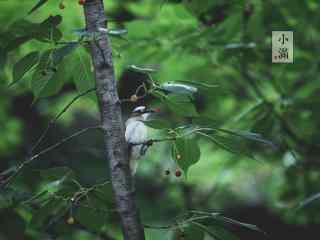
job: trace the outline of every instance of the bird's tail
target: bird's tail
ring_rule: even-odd
[[[132,176],[134,176],[136,173],[138,166],[138,161],[135,159],[131,159],[130,162],[130,168]]]

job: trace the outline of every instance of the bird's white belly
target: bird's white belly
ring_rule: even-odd
[[[147,139],[147,128],[142,121],[132,120],[128,120],[126,125],[125,138],[128,143],[132,143],[135,144],[140,143],[144,143]]]
[[[133,174],[135,174],[137,168],[138,162],[135,160],[137,160],[141,157],[142,153],[142,148],[146,146],[142,145],[148,140],[147,128],[142,121],[137,120],[133,119],[129,119],[126,123],[125,140],[130,144],[132,144],[129,154],[130,160],[130,167]],[[138,144],[139,145],[134,145],[134,144]]]

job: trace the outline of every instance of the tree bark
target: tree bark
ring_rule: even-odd
[[[140,220],[138,208],[136,206],[134,189],[131,175],[129,165],[127,145],[124,136],[124,125],[121,113],[121,107],[117,91],[116,82],[112,59],[112,50],[106,33],[98,30],[101,28],[106,28],[106,18],[104,10],[103,0],[87,0],[84,5],[84,11],[86,23],[86,28],[87,32],[94,34],[94,38],[90,41],[91,53],[95,75],[97,93],[101,115],[102,127],[104,131],[106,158],[109,163],[111,174],[111,179],[116,201],[118,212],[120,216],[122,229],[125,240],[145,240],[144,231]]]

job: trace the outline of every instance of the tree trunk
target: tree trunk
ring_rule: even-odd
[[[106,160],[109,161],[113,189],[115,196],[118,212],[120,216],[122,229],[125,240],[145,240],[144,231],[139,217],[139,213],[135,201],[135,197],[132,179],[129,168],[128,151],[124,136],[124,125],[122,120],[121,109],[116,84],[112,59],[112,52],[106,32],[99,32],[99,28],[106,28],[106,19],[103,2],[102,0],[87,0],[84,6],[84,10],[86,22],[86,30],[90,33],[94,33],[94,39],[90,42],[91,51],[96,81],[96,86],[100,109],[105,141]]]

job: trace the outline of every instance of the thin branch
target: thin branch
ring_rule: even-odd
[[[15,177],[17,177],[22,170],[26,166],[32,162],[36,159],[45,154],[59,147],[65,143],[78,136],[90,130],[95,129],[101,129],[101,126],[95,126],[91,127],[88,127],[76,132],[73,134],[69,136],[62,139],[56,143],[48,147],[36,154],[32,156],[23,162],[16,168],[15,172],[6,179],[1,185],[1,186],[6,187],[10,184]]]
[[[169,225],[161,226],[157,226],[145,224],[144,225],[145,228],[156,229],[170,229],[172,230],[181,228],[181,226],[182,226],[189,223],[193,223],[199,220],[203,220],[205,219],[212,218],[213,216],[208,214],[208,215],[197,216],[195,217],[191,217],[175,223]]]
[[[55,125],[57,121],[71,106],[74,103],[79,99],[84,96],[96,90],[96,88],[91,88],[79,94],[72,99],[53,119],[51,119],[46,128],[41,135],[31,150],[31,153],[39,146],[47,135],[50,129]]]
[[[160,226],[156,226],[152,225],[144,224],[144,228],[155,229],[172,229],[173,226],[175,226],[175,224],[173,225]]]
[[[70,200],[73,204],[75,204],[80,201],[83,197],[87,196],[90,192],[95,191],[98,189],[96,188],[103,186],[107,184],[110,184],[110,181],[106,181],[106,182],[98,184],[96,184],[88,188],[82,187],[80,184],[80,190],[74,193]]]
[[[132,102],[136,102],[140,100],[145,98],[147,96],[152,92],[152,90],[148,90],[145,84],[146,83],[141,83],[143,84],[139,85],[135,92],[135,94],[134,94],[129,98],[125,99],[121,99],[120,102],[121,103]],[[144,91],[142,95],[139,95],[139,93],[142,88]]]
[[[154,144],[152,143],[156,143],[168,141],[174,141],[178,138],[176,137],[171,137],[171,138],[155,139],[150,139],[146,141],[142,142],[133,143],[129,143],[134,146],[141,145],[150,146]]]

